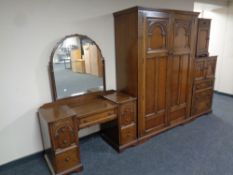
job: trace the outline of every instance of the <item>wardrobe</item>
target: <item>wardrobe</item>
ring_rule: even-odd
[[[198,13],[186,11],[153,9],[140,7],[135,7],[124,10],[114,13],[115,31],[116,63],[116,68],[117,90],[127,93],[133,96],[137,97],[138,123],[137,127],[138,131],[138,140],[143,140],[168,129],[193,119],[191,114],[193,102],[193,94],[195,66],[195,60],[197,40],[198,22]]]

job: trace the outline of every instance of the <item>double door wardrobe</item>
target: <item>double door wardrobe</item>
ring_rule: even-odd
[[[192,118],[191,114],[193,87],[193,83],[197,34],[198,18],[198,13],[194,12],[171,10],[161,10],[139,7],[135,7],[114,13],[115,31],[116,63],[117,90],[127,93],[133,96],[137,97],[137,128],[139,141],[143,140],[168,129],[191,120]]]

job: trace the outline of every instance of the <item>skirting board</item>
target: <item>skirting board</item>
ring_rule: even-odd
[[[22,163],[27,162],[33,159],[35,159],[41,157],[43,158],[43,155],[44,151],[42,151],[35,153],[18,159],[17,159],[7,163],[0,166],[0,171],[12,168],[13,167]]]
[[[233,94],[230,94],[218,91],[215,90],[214,93],[226,96],[231,97],[233,97]]]

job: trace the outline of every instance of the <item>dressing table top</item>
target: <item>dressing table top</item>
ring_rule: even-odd
[[[99,98],[101,99],[97,99],[92,101],[88,103],[77,106],[72,107],[72,110],[76,113],[77,117],[84,117],[88,115],[105,111],[116,108],[118,106],[116,105],[111,102],[107,100],[103,99]]]
[[[106,95],[104,95],[104,98],[118,104],[123,103],[134,100],[137,98],[127,95],[129,94],[120,93],[122,92],[116,92],[118,93],[113,93]]]
[[[58,121],[59,120],[66,119],[64,118],[72,117],[76,115],[77,114],[66,105],[54,105],[56,106],[45,107],[41,107],[39,110],[39,115],[43,117],[43,119],[49,123]]]
[[[76,105],[72,104],[68,105],[63,104],[59,105],[55,105],[47,107],[48,106],[42,106],[39,110],[40,115],[45,119],[48,123],[53,122],[64,119],[70,117],[76,116],[77,118],[81,118],[86,116],[101,112],[108,111],[108,110],[117,108],[117,105],[106,99],[102,98],[98,98],[93,100],[92,100],[83,104],[78,104]]]

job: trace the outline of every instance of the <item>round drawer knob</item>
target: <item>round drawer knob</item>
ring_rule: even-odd
[[[65,162],[69,162],[70,160],[70,158],[68,156],[66,159],[65,157]]]

